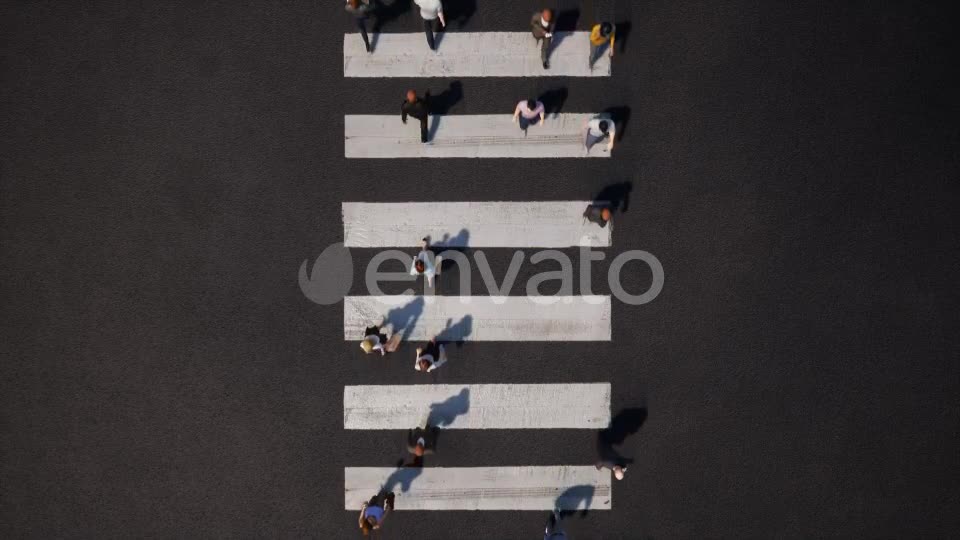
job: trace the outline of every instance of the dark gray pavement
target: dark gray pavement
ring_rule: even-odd
[[[342,431],[342,387],[347,384],[612,381],[615,408],[647,407],[647,420],[624,448],[635,461],[626,479],[614,486],[614,509],[569,520],[572,538],[831,537],[948,537],[960,530],[957,220],[958,211],[957,42],[951,19],[934,3],[582,2],[575,26],[584,30],[597,17],[631,23],[611,80],[462,79],[463,98],[448,108],[454,114],[507,112],[529,93],[566,90],[565,113],[618,107],[630,117],[612,160],[344,160],[342,114],[396,112],[406,87],[443,91],[451,80],[343,79],[340,39],[352,27],[339,2],[220,2],[143,3],[4,2],[0,10],[0,359],[0,538],[291,537],[348,538],[356,535],[355,513],[342,510],[343,466],[390,466],[402,455],[403,433]],[[632,182],[629,209],[617,218],[612,253],[639,248],[654,253],[664,265],[667,285],[654,303],[637,307],[614,304],[614,341],[600,344],[468,344],[450,354],[456,361],[424,379],[410,369],[407,350],[396,360],[371,360],[342,340],[342,307],[310,304],[297,287],[298,266],[341,238],[340,201],[578,199],[617,182]],[[595,460],[595,433],[565,431],[448,433],[429,466],[588,464]],[[391,517],[383,538],[538,538],[546,515],[538,512],[410,512]],[[523,30],[537,4],[526,0],[449,1],[462,7],[450,30]],[[384,25],[384,31],[419,31],[417,15],[407,11]],[[509,250],[488,250],[499,277],[509,262]],[[627,287],[639,292],[650,278],[639,271]],[[352,293],[364,295],[358,261]]]

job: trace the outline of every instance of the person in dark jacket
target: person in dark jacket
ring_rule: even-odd
[[[372,52],[371,44],[368,35],[366,25],[366,21],[375,9],[374,0],[346,0],[345,10],[354,17],[355,21],[365,45],[366,50],[368,53]]]
[[[412,116],[420,121],[421,133],[421,142],[425,144],[428,140],[428,129],[429,109],[428,105],[429,93],[426,94],[424,98],[419,98],[414,90],[407,90],[406,99],[401,107],[401,119],[405,125],[407,121],[407,116]]]
[[[530,25],[533,36],[541,45],[541,58],[544,69],[549,69],[549,65],[548,56],[555,27],[555,23],[552,10],[545,9],[540,12],[534,13],[531,19]]]

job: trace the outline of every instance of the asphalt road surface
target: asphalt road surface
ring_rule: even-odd
[[[585,31],[597,19],[615,19],[621,29],[611,78],[345,79],[342,62],[343,33],[354,29],[338,2],[4,3],[0,10],[0,356],[0,538],[275,537],[358,537],[355,512],[344,510],[344,467],[392,467],[404,453],[403,431],[344,431],[343,390],[346,385],[611,382],[611,412],[644,411],[620,450],[634,461],[625,479],[613,484],[613,506],[566,519],[571,538],[948,537],[960,530],[957,269],[958,142],[955,28],[942,10],[930,3],[554,2],[570,27]],[[654,302],[636,307],[613,301],[611,342],[469,342],[451,348],[458,360],[428,375],[414,372],[408,344],[391,359],[364,357],[355,342],[343,341],[343,305],[315,305],[299,289],[298,268],[343,237],[341,202],[588,200],[612,185],[630,200],[616,216],[611,255],[632,249],[648,250],[664,265],[665,286]],[[509,114],[517,100],[547,92],[564,113],[614,111],[621,137],[611,159],[344,159],[344,114],[396,114],[406,88],[447,95],[446,114]],[[593,465],[597,431],[579,429],[448,430],[429,467]],[[383,528],[383,538],[540,538],[546,511],[413,511],[395,513]],[[447,0],[449,31],[523,31],[538,3],[526,0]],[[354,249],[351,295],[368,295],[362,273],[378,249]],[[419,15],[399,5],[383,32],[420,32]],[[651,273],[638,264],[625,273],[624,286],[635,294],[650,285]],[[504,276],[514,249],[484,249],[495,276]],[[523,284],[537,269],[527,264],[508,295],[524,295]],[[442,294],[487,294],[477,272],[470,291],[442,290]],[[607,284],[595,276],[592,291],[609,295]]]

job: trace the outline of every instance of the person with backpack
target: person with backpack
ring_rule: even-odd
[[[437,343],[437,338],[434,338],[424,346],[416,349],[415,370],[420,371],[425,373],[433,371],[443,365],[447,360],[444,346]]]

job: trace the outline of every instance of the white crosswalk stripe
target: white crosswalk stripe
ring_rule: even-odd
[[[601,55],[591,68],[589,64],[589,32],[556,32],[549,56],[550,69],[543,68],[540,56],[540,47],[529,32],[450,32],[438,34],[440,41],[436,51],[429,50],[424,33],[380,34],[370,38],[376,42],[374,53],[367,53],[359,34],[344,34],[343,61],[345,77],[558,77],[608,77],[611,73],[611,63],[607,55]]]
[[[421,202],[387,203],[342,202],[344,241],[345,247],[374,248],[396,247],[415,244],[422,237],[429,236],[431,245],[438,248],[491,247],[518,248],[528,247],[559,248],[579,246],[607,247],[611,246],[611,227],[601,227],[582,218],[583,213],[590,201],[551,201],[547,202]]]
[[[609,296],[593,295],[587,296],[347,296],[344,301],[344,340],[359,341],[364,338],[364,329],[383,320],[390,331],[402,333],[405,340],[428,340],[435,337],[441,341],[609,341],[611,336],[611,305]]]
[[[404,468],[350,467],[344,468],[344,509],[356,510],[373,495],[383,490],[396,492],[395,510],[550,510],[609,510],[612,505],[611,474],[608,470],[598,470],[593,466],[525,466],[513,467],[444,468],[438,467]]]
[[[525,134],[513,120],[511,114],[487,115],[434,115],[430,117],[430,135],[428,143],[421,143],[419,121],[410,117],[406,125],[401,122],[400,114],[386,115],[348,115],[344,117],[345,133],[345,157],[352,158],[605,158],[611,155],[606,142],[595,144],[588,152],[584,144],[586,122],[598,115],[594,113],[565,113],[548,116],[542,125],[529,126]]]
[[[344,428],[354,430],[378,430],[395,429],[399,426],[418,426],[427,425],[448,429],[603,429],[610,423],[610,383],[572,383],[566,384],[394,385],[376,386],[347,386],[344,390]]]

